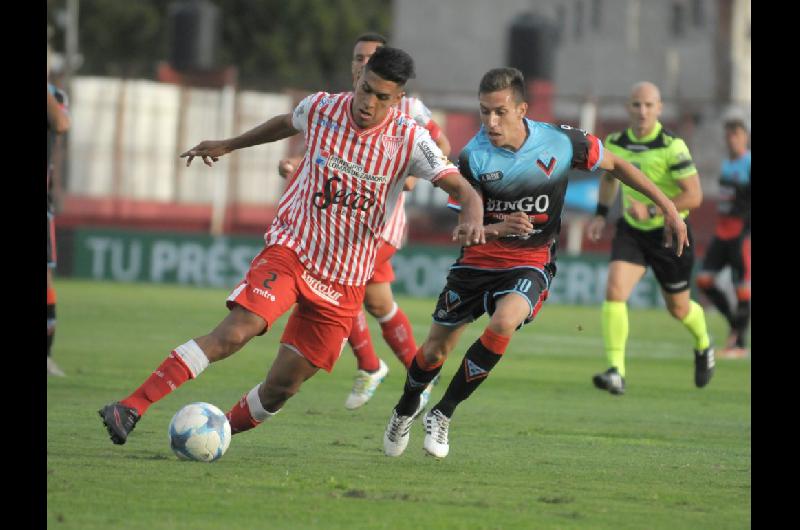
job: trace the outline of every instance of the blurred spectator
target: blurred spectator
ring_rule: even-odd
[[[52,279],[52,272],[56,265],[56,255],[53,199],[53,158],[57,150],[61,148],[61,136],[70,128],[70,122],[67,110],[67,98],[65,93],[50,83],[51,63],[51,52],[48,45],[47,56],[47,164],[46,168],[47,180],[47,371],[48,375],[64,376],[64,373],[52,358],[51,351],[55,333],[56,321],[56,296]]]

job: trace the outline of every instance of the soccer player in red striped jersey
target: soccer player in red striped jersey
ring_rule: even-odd
[[[386,224],[378,250],[373,277],[367,282],[364,303],[364,307],[380,324],[383,337],[401,363],[408,368],[417,350],[417,346],[409,319],[394,299],[390,284],[395,278],[391,262],[392,256],[403,246],[407,231],[405,208],[405,194],[400,194],[393,216]],[[358,369],[353,388],[346,398],[345,407],[354,410],[364,405],[372,396],[389,371],[387,364],[376,354],[363,310],[355,318],[348,341],[357,359]],[[395,108],[412,117],[420,125],[428,130],[432,139],[447,157],[450,153],[449,140],[432,117],[430,111],[419,98],[404,95]],[[356,38],[351,64],[351,71],[355,85],[364,66],[377,48],[387,44],[386,38],[376,33],[366,33]],[[283,159],[279,163],[279,174],[285,178],[291,177],[301,161],[300,157]],[[410,176],[406,179],[404,191],[412,191],[417,179]],[[425,407],[435,381],[424,392],[420,407]]]
[[[251,388],[227,413],[233,434],[249,430],[277,413],[305,381],[322,369],[331,371],[343,348],[363,301],[365,283],[371,278],[380,237],[393,210],[408,173],[436,184],[465,206],[453,236],[465,246],[485,243],[481,198],[431,140],[428,131],[392,107],[400,100],[406,80],[413,76],[413,59],[401,49],[383,47],[374,54],[361,74],[355,92],[333,94],[318,92],[306,97],[290,114],[277,115],[259,126],[231,139],[203,142],[182,154],[188,165],[198,156],[209,166],[231,151],[303,134],[307,149],[296,176],[280,199],[277,215],[265,233],[265,248],[254,258],[244,279],[227,298],[228,315],[209,333],[176,347],[153,373],[129,396],[98,411],[114,444],[123,444],[146,409],[190,379],[194,379],[211,364],[235,353],[254,337],[264,334],[281,315],[295,305],[280,341],[280,347],[264,381]]]

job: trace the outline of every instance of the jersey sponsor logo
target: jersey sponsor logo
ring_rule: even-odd
[[[557,161],[555,157],[550,156],[549,161],[546,163],[541,160],[542,159],[537,159],[537,165],[545,174],[549,179],[556,165]]]
[[[322,299],[331,303],[334,305],[339,306],[339,299],[344,294],[336,291],[333,286],[322,281],[310,275],[307,270],[303,270],[302,278],[311,290],[313,292]]]
[[[326,106],[333,102],[333,98],[331,98],[326,96],[321,99],[319,103],[318,108],[321,108]]]
[[[467,382],[470,382],[477,379],[484,378],[488,376],[488,371],[479,366],[469,359],[465,359],[464,367],[465,371],[465,375]]]
[[[358,179],[370,182],[386,183],[389,177],[381,175],[373,175],[365,172],[364,167],[358,164],[347,161],[335,155],[331,155],[325,151],[321,151],[322,156],[316,160],[321,166],[324,162],[325,167],[349,175]]]
[[[326,181],[323,191],[315,193],[312,197],[312,202],[315,207],[319,209],[325,209],[334,204],[340,204],[349,208],[363,211],[364,212],[368,211],[377,201],[375,194],[368,190],[364,190],[364,194],[352,191],[348,192],[341,188],[334,189],[334,183],[339,183],[343,180],[338,177],[331,177]]]
[[[403,142],[404,138],[403,136],[392,136],[382,135],[381,140],[385,150],[386,154],[390,160],[393,159]]]
[[[271,293],[267,290],[256,287],[252,287],[251,290],[256,294],[265,298],[270,301],[274,302],[276,301],[276,297]]]
[[[439,164],[436,157],[433,152],[426,143],[422,142],[418,144],[418,145],[429,164],[432,169],[436,169]]]
[[[323,117],[315,121],[319,126],[324,127],[336,132],[340,130],[342,126],[334,121],[333,120]]]
[[[535,211],[539,213],[545,213],[549,206],[549,196],[545,194],[534,197],[529,196],[521,198],[515,201],[508,201],[490,198],[485,201],[484,206],[486,212],[502,212],[515,211],[530,212]]]
[[[498,181],[502,179],[504,175],[502,171],[492,171],[494,172],[484,173],[479,175],[478,180],[482,182],[491,182]]]

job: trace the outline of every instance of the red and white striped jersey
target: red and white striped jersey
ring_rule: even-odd
[[[426,130],[408,116],[391,107],[381,123],[369,129],[360,129],[351,115],[352,92],[333,94],[318,92],[307,97],[298,104],[292,115],[293,126],[305,135],[306,151],[297,174],[280,199],[277,215],[265,234],[266,245],[279,244],[292,249],[306,267],[324,279],[347,285],[363,285],[371,278],[378,244],[386,225],[398,203],[405,178],[408,174],[433,182],[446,175],[459,172],[454,165],[443,155]]]
[[[408,115],[414,119],[419,125],[426,128],[434,142],[441,136],[441,130],[438,125],[432,118],[432,113],[424,104],[421,100],[415,97],[403,96],[398,104],[395,108]],[[395,207],[393,216],[387,223],[383,235],[383,239],[395,248],[400,249],[404,244],[406,233],[406,224],[407,220],[404,207],[405,193],[401,193],[399,199],[399,204]]]

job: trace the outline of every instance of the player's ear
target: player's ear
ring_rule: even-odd
[[[524,116],[527,114],[528,106],[527,102],[524,102],[524,101],[517,105],[517,110],[519,114],[520,117]]]

